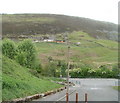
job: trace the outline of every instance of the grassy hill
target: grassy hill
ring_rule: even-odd
[[[29,69],[25,68],[21,66],[13,60],[10,59],[4,56],[3,55],[2,62],[2,77],[3,81],[2,92],[2,98],[3,102],[5,100],[9,100],[13,99],[27,96],[32,95],[39,93],[41,93],[57,88],[61,87],[62,86],[51,82],[50,81],[49,79],[44,77],[38,78],[31,74]]]
[[[117,40],[117,25],[112,23],[99,21],[94,20],[86,18],[76,17],[63,15],[47,14],[5,14],[3,15],[2,16],[3,32],[3,36],[7,35],[12,36],[10,35],[14,36],[23,35],[39,35],[44,34],[42,35],[49,34],[57,34],[66,32],[81,31],[88,33],[91,36],[98,39],[102,39]]]
[[[95,68],[100,66],[103,65],[112,65],[117,63],[118,61],[118,42],[109,40],[96,39],[90,36],[86,33],[80,31],[78,32],[73,32],[69,34],[69,39],[71,48],[70,49],[70,57],[71,63],[78,63],[89,64],[95,67]],[[66,60],[67,62],[67,47],[66,43],[51,43],[42,42],[38,43],[35,43],[37,50],[39,54],[39,57],[43,65],[44,63],[44,66],[47,62],[49,57],[51,56],[53,59],[58,60]],[[77,45],[77,42],[80,42],[80,45]],[[85,36],[80,36],[83,35]]]

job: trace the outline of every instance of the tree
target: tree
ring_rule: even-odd
[[[23,41],[18,44],[17,53],[16,60],[17,58],[17,60],[20,64],[29,68],[31,68],[33,64],[35,64],[36,57],[35,53],[36,55],[36,50],[34,45],[31,40],[25,40]]]

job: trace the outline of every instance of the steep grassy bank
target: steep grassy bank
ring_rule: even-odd
[[[25,68],[24,68],[17,63],[15,61],[8,58],[4,56],[3,57],[3,66],[2,64],[3,73],[2,77],[3,79],[2,96],[3,101],[5,100],[9,100],[21,97],[23,97],[31,95],[38,93],[46,92],[46,91],[61,87],[62,86],[51,82],[49,82],[51,81],[44,78],[38,78],[32,75],[29,71],[29,69]]]

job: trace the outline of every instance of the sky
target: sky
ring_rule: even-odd
[[[0,3],[0,13],[6,13],[10,14],[21,13],[41,13],[58,14],[62,14],[66,15],[82,17],[89,18],[97,20],[110,22],[118,24],[118,3],[120,0],[1,0]]]

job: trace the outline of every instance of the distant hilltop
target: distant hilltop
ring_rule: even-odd
[[[86,18],[77,17],[71,16],[62,15],[48,14],[3,14],[2,17],[3,21],[2,19],[3,28],[2,32],[3,36],[9,35],[13,36],[28,35],[34,35],[43,34],[41,35],[47,34],[51,34],[53,35],[61,33],[77,31],[82,31],[87,33],[91,36],[98,39],[99,39],[118,40],[117,25],[109,22],[98,21]]]

